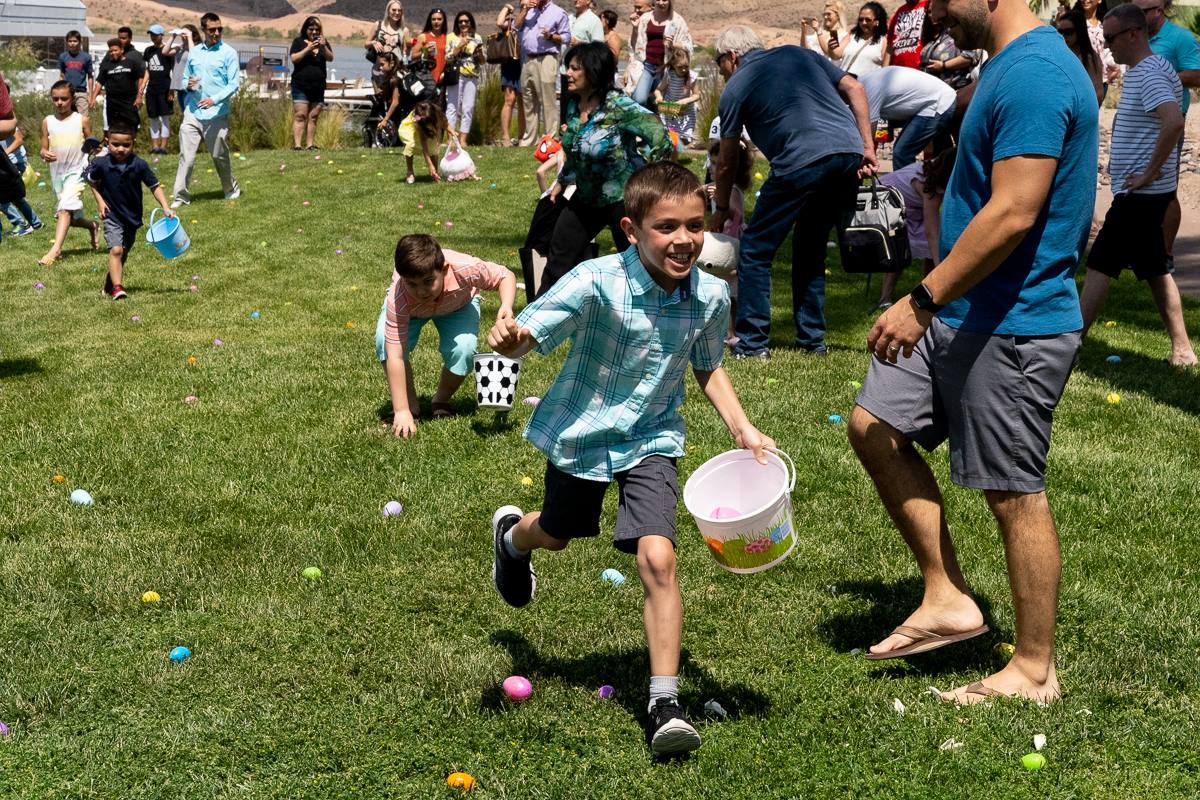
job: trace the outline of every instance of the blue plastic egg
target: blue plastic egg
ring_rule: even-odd
[[[179,664],[191,656],[191,652],[186,646],[176,646],[170,651],[169,656],[170,660]]]

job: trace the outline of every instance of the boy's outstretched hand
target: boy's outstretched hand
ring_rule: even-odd
[[[412,437],[416,432],[416,423],[410,410],[395,412],[392,427],[394,435],[401,438],[408,439]]]
[[[503,319],[498,318],[488,335],[488,344],[494,350],[502,355],[512,358],[518,358],[532,349],[533,338],[529,330],[525,328],[521,328],[512,317]]]
[[[756,460],[761,464],[768,464],[764,454],[764,449],[771,448],[776,448],[776,442],[770,437],[762,433],[752,425],[748,424],[736,433],[735,442],[740,448],[752,450]]]

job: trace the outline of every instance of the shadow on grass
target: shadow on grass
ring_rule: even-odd
[[[0,360],[0,379],[11,378],[17,377],[23,375],[42,372],[42,369],[38,360],[33,358],[14,358]]]
[[[818,630],[834,649],[844,652],[857,648],[867,649],[870,645],[882,640],[914,610],[919,606],[923,595],[923,583],[918,578],[906,578],[890,584],[881,580],[845,581],[835,585],[838,593],[856,595],[873,603],[867,610],[835,615],[819,626]],[[976,596],[975,600],[983,615],[985,623],[992,627],[991,632],[975,638],[904,659],[877,662],[880,668],[871,674],[883,677],[899,677],[909,675],[913,670],[932,675],[973,669],[992,664],[998,658],[992,649],[999,634],[992,621],[991,604],[987,598]]]
[[[1134,350],[1118,348],[1090,339],[1084,346],[1076,369],[1106,384],[1116,390],[1138,392],[1162,404],[1173,406],[1187,413],[1200,416],[1200,368],[1180,368],[1171,366],[1163,360]],[[1121,363],[1113,364],[1106,361],[1109,355],[1118,355]]]
[[[618,703],[644,727],[648,717],[646,688],[649,665],[647,652],[642,649],[597,651],[574,659],[544,658],[524,636],[511,630],[499,630],[490,635],[491,643],[507,649],[513,662],[514,673],[528,677],[536,683],[536,677],[556,678],[594,691],[606,684],[613,686],[615,693],[611,702]],[[722,684],[692,660],[688,651],[682,650],[679,674],[686,687],[679,700],[691,719],[698,720],[705,718],[703,703],[710,699],[716,699],[725,709],[729,718],[748,716],[763,717],[769,712],[770,702],[766,696],[743,684]],[[496,685],[485,691],[481,700],[481,710],[502,713],[513,705],[505,699],[500,686]]]

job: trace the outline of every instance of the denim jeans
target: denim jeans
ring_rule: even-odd
[[[40,227],[41,222],[37,214],[29,204],[26,198],[22,198],[9,203],[0,204],[4,213],[15,230],[27,226]]]
[[[650,108],[649,100],[655,87],[662,79],[664,71],[663,64],[656,65],[644,64],[644,68],[632,96],[633,100],[644,107]]]
[[[935,139],[941,132],[950,130],[956,109],[952,107],[940,115],[930,116],[916,116],[908,121],[894,147],[893,154],[893,169],[898,170],[913,163],[927,144]]]
[[[740,354],[755,354],[768,348],[771,317],[771,269],[773,258],[789,232],[793,231],[792,262],[793,315],[796,329],[795,346],[811,352],[824,352],[825,324],[823,309],[825,292],[825,259],[829,232],[844,212],[853,206],[859,181],[856,175],[863,159],[860,154],[839,153],[821,159],[785,177],[772,174],[763,185],[748,226],[741,239],[738,267],[738,300],[735,333],[740,340],[733,350]]]

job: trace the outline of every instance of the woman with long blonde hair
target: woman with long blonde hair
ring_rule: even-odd
[[[405,58],[405,50],[410,39],[410,33],[404,22],[404,9],[400,0],[388,0],[383,18],[378,22],[374,31],[364,44],[368,60],[374,62],[378,54],[386,52],[396,52],[402,64]]]

